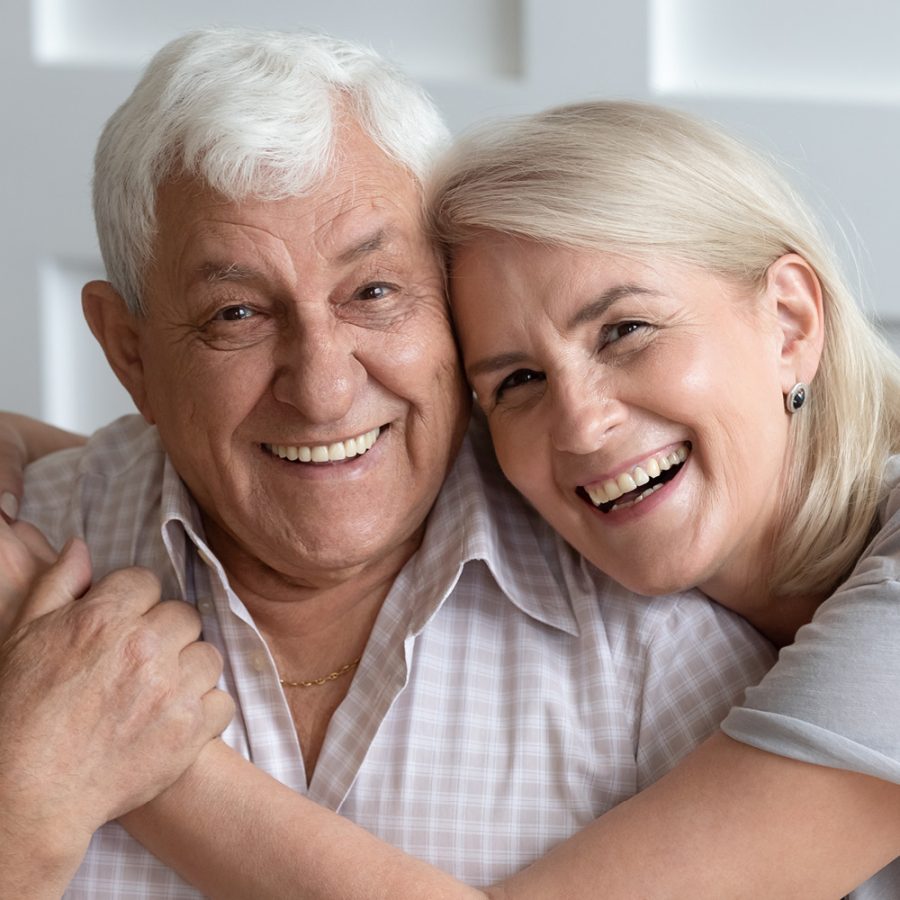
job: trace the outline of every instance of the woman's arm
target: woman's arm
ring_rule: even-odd
[[[576,896],[587,890],[600,890],[605,898],[784,898],[788,900],[840,898],[900,854],[900,786],[848,771],[800,762],[752,748],[720,733],[706,741],[660,781],[614,809],[498,888],[496,898],[537,898]]]
[[[614,809],[509,880],[483,892],[462,885],[449,876],[377,840],[362,829],[287,789],[219,743],[209,746],[195,765],[166,793],[121,821],[142,843],[213,897],[381,898],[401,899],[490,897],[500,900],[548,900],[592,895],[608,898],[783,898],[791,900],[839,898],[900,854],[900,787],[864,775],[798,762],[751,748],[718,733],[659,782]]]
[[[208,895],[218,898],[308,898],[318,900],[357,900],[443,900],[485,897],[482,892],[465,886],[447,874],[404,853],[379,840],[354,823],[315,804],[264,773],[218,740],[206,746],[197,761],[173,786],[150,803],[122,817],[119,822],[148,849]]]
[[[57,450],[84,444],[84,436],[75,434],[22,415],[8,412],[0,412],[0,510],[8,521],[13,521],[17,516],[23,488],[22,474],[26,464]]]

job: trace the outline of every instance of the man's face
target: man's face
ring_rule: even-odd
[[[468,402],[449,325],[439,262],[422,229],[419,194],[413,179],[356,129],[347,129],[332,176],[310,196],[274,201],[226,202],[196,181],[174,182],[160,192],[158,207],[159,234],[146,288],[147,319],[137,321],[137,346],[142,372],[135,398],[146,418],[155,423],[173,462],[204,513],[209,538],[227,566],[256,564],[298,583],[324,584],[393,556],[406,557],[417,544],[424,521],[457,450],[467,421]]]

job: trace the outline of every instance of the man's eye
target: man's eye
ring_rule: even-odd
[[[383,283],[374,283],[362,287],[357,293],[357,298],[361,300],[375,301],[385,299],[395,291],[395,286]]]
[[[604,345],[614,343],[627,336],[647,327],[646,323],[639,321],[626,321],[604,327],[602,343]]]
[[[498,400],[507,390],[531,383],[541,382],[545,380],[545,374],[531,370],[520,369],[512,373],[502,380],[494,393]]]
[[[244,305],[232,305],[224,308],[218,311],[213,318],[220,321],[233,322],[248,319],[256,315],[255,311],[249,307]]]

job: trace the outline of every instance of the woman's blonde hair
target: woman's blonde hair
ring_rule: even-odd
[[[557,246],[664,258],[699,267],[759,289],[772,262],[787,253],[798,253],[814,268],[822,285],[826,321],[824,350],[806,407],[791,420],[791,441],[782,508],[770,559],[759,563],[770,567],[772,591],[781,596],[830,592],[854,565],[873,530],[886,458],[900,449],[900,361],[864,316],[846,284],[820,228],[805,204],[770,162],[713,126],[665,108],[633,103],[591,102],[563,107],[488,127],[462,141],[437,174],[432,191],[434,226],[452,259],[453,248],[476,240],[485,231],[514,235]]]

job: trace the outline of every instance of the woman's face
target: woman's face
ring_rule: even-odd
[[[776,312],[766,296],[698,269],[592,251],[574,251],[490,234],[456,255],[452,285],[453,306],[469,378],[488,419],[498,458],[508,478],[576,549],[622,584],[643,594],[657,594],[695,586],[724,601],[760,579],[763,556],[778,510],[789,422],[783,403],[782,333]]]

